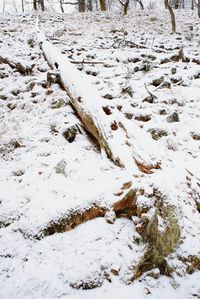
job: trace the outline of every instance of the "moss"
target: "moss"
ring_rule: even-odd
[[[53,101],[51,105],[51,109],[58,109],[63,107],[67,105],[66,104],[65,100],[61,99],[56,99],[58,100]]]
[[[159,268],[161,274],[169,276],[173,270],[169,267],[165,258],[174,251],[178,243],[180,236],[180,230],[177,219],[174,212],[174,207],[168,206],[161,204],[156,210],[154,214],[150,220],[146,228],[145,232],[143,232],[143,239],[147,244],[145,252],[141,260],[136,268],[136,272],[135,273],[136,277],[140,276],[145,272],[150,270],[154,268]],[[161,232],[158,226],[158,217],[162,217],[162,219],[165,225],[165,229]]]

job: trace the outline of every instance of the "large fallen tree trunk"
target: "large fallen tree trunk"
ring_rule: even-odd
[[[12,58],[11,57],[2,51],[0,53],[0,63],[8,64],[11,68],[15,69],[20,73],[23,75],[28,75],[32,73],[32,70],[33,66],[30,66],[23,63],[19,61],[15,61],[17,60]]]
[[[70,230],[81,224],[99,217],[105,217],[108,223],[114,223],[116,218],[121,218],[121,217],[130,219],[135,216],[137,224],[135,228],[141,237],[146,246],[143,254],[133,270],[133,275],[134,279],[140,277],[145,272],[155,268],[159,268],[161,274],[170,276],[173,271],[169,266],[166,259],[176,248],[178,244],[180,236],[180,229],[177,214],[177,209],[173,206],[171,206],[167,199],[163,196],[155,189],[151,197],[149,199],[149,206],[138,204],[138,197],[142,195],[144,190],[132,189],[132,182],[127,182],[120,188],[120,192],[114,194],[121,199],[119,199],[113,203],[110,207],[102,205],[100,202],[94,202],[89,206],[84,209],[71,210],[63,218],[51,222],[41,231],[34,237],[39,239],[46,236],[52,235],[56,233],[62,233]],[[127,191],[122,195],[121,191]],[[149,218],[147,216],[149,211]]]
[[[72,105],[78,114],[86,129],[88,131],[93,135],[101,147],[106,153],[109,158],[117,165],[121,167],[126,167],[137,173],[139,168],[142,172],[151,173],[151,168],[159,168],[159,163],[152,164],[152,157],[146,153],[147,140],[151,138],[147,135],[143,138],[141,138],[144,134],[141,129],[133,125],[128,130],[128,126],[130,126],[120,113],[116,107],[108,108],[108,102],[100,96],[98,92],[90,82],[86,75],[84,75],[73,66],[65,55],[61,54],[59,50],[43,37],[40,43],[45,57],[51,68],[57,70],[59,74],[61,84],[66,91],[70,99]]]
[[[105,217],[109,223],[113,223],[115,221],[115,217],[119,218],[122,217],[131,218],[132,215],[137,215],[138,211],[136,203],[136,190],[131,189],[124,195],[118,197],[120,197],[108,210],[108,207],[104,206],[100,203],[94,202],[89,207],[81,209],[73,210],[64,217],[55,221],[48,223],[46,228],[39,232],[35,237],[40,239],[41,237],[63,232],[68,231],[83,223],[94,219],[98,217]],[[143,212],[146,210],[144,208]],[[111,216],[110,214],[111,211]]]

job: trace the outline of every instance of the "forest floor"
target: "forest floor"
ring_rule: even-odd
[[[72,14],[66,15],[50,14],[37,15],[0,15],[0,54],[31,67],[32,71],[23,75],[6,63],[0,63],[0,299],[33,298],[113,298],[117,299],[170,298],[200,298],[200,156],[200,22],[195,13],[186,10],[177,12],[177,34],[171,34],[168,14],[164,11],[134,11],[125,17],[119,14],[101,13]],[[35,41],[37,24],[47,37],[88,79],[98,90],[102,98],[107,100],[107,117],[113,109],[117,109],[119,114],[141,131],[141,136],[135,136],[135,147],[140,149],[139,145],[156,160],[161,161],[161,168],[153,173],[137,175],[116,166],[104,156],[82,127],[81,122],[72,108],[66,92],[56,83],[46,81],[51,72],[41,50]],[[138,231],[142,219],[146,219],[155,212],[155,191],[164,196],[169,204],[175,208],[180,229],[180,239],[174,251],[165,258],[172,272],[168,276],[156,267],[138,277],[134,276],[134,269],[142,257],[146,247]],[[132,185],[140,191],[137,196],[137,206],[149,211],[140,215],[112,219],[112,210],[103,217],[98,217],[84,223],[69,231],[54,229],[54,225],[77,211],[81,213],[96,205],[110,209],[116,198]],[[160,232],[165,224],[160,223]]]

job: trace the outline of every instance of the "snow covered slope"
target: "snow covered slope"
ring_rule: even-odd
[[[109,111],[118,109],[120,115],[144,133],[139,136],[133,134],[137,148],[137,140],[146,145],[146,153],[153,152],[161,163],[161,169],[148,174],[142,173],[136,175],[125,169],[120,169],[100,153],[97,145],[84,130],[75,112],[71,107],[67,95],[60,87],[45,60],[39,46],[35,44],[36,16],[16,16],[2,15],[0,22],[0,53],[32,67],[32,74],[22,75],[6,63],[0,63],[0,248],[0,298],[6,299],[17,298],[142,298],[200,298],[200,221],[199,217],[200,203],[200,108],[200,28],[199,21],[191,11],[177,12],[178,33],[172,35],[169,29],[169,15],[161,10],[158,17],[146,12],[140,12],[124,17],[120,15],[105,14],[39,15],[39,25],[51,42],[57,46],[88,79],[106,101]],[[180,238],[174,251],[165,258],[168,267],[162,271],[161,265],[137,276],[135,270],[144,255],[146,246],[140,233],[142,226],[155,212],[155,207],[162,199],[175,210],[180,230]],[[72,230],[55,228],[55,224],[78,211],[87,211],[90,207],[99,206],[108,210],[105,217],[98,217],[81,224]],[[111,208],[113,203],[132,187],[137,190],[137,213],[130,218],[125,212],[116,219]],[[158,231],[163,232],[166,224],[159,215]],[[152,139],[152,148],[143,138]],[[185,55],[179,56],[181,47]],[[46,79],[51,75],[51,83]]]

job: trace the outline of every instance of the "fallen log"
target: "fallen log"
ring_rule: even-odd
[[[33,64],[32,66],[26,65],[19,61],[16,61],[16,59],[14,59],[8,56],[8,55],[1,51],[0,54],[0,63],[8,64],[12,69],[16,69],[20,74],[25,75],[30,75],[32,72]]]
[[[119,192],[114,195],[120,197],[110,206],[103,205],[99,202],[93,202],[88,208],[82,209],[69,210],[65,217],[52,221],[46,225],[46,227],[36,235],[34,237],[38,239],[57,233],[61,233],[69,231],[81,224],[99,217],[105,217],[107,222],[113,224],[116,218],[123,218],[132,219],[132,216],[136,216],[136,223],[132,220],[136,230],[141,237],[141,239],[145,245],[143,254],[137,264],[133,269],[133,279],[139,278],[142,274],[155,268],[159,269],[162,275],[170,276],[174,269],[169,266],[167,260],[168,256],[175,251],[180,239],[180,230],[179,221],[177,215],[177,209],[168,202],[168,200],[155,189],[152,195],[149,199],[149,206],[138,204],[138,198],[144,191],[132,188],[132,182],[126,182],[119,190],[128,190],[123,194]],[[159,220],[162,224],[160,228]],[[148,217],[147,218],[148,212],[150,212]]]
[[[141,136],[145,134],[141,129],[133,125],[130,127],[130,123],[128,124],[129,130],[126,121],[115,106],[108,110],[108,101],[102,98],[86,76],[76,69],[70,62],[66,56],[60,53],[59,49],[54,46],[42,36],[42,41],[40,37],[41,48],[50,67],[58,72],[60,77],[60,82],[62,86],[66,91],[70,99],[70,101],[84,125],[86,129],[97,141],[101,149],[103,149],[108,157],[117,165],[121,167],[125,167],[130,169],[136,173],[140,170],[148,166],[148,169],[159,168],[159,163],[152,164],[152,156],[148,154],[146,149],[147,143],[147,140],[151,138],[146,134],[144,137],[137,140],[136,136]],[[137,166],[141,164],[145,166],[142,168]],[[142,138],[143,140],[141,145]]]
[[[113,211],[117,218],[124,217],[129,218],[133,215],[137,215],[136,194],[136,190],[131,189],[117,201],[109,208],[101,205],[101,204],[95,202],[89,207],[84,209],[74,210],[70,212],[64,217],[56,221],[53,221],[46,225],[48,226],[40,232],[35,237],[39,239],[42,237],[52,235],[55,233],[60,233],[64,232],[69,231],[79,225],[99,217],[106,217],[106,212]]]

